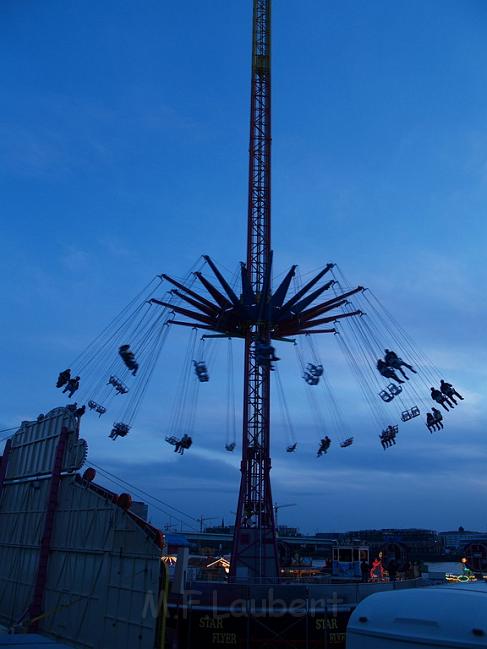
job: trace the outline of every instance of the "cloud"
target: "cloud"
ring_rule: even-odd
[[[42,176],[55,170],[57,174],[66,169],[67,161],[65,147],[59,134],[46,130],[42,132],[12,123],[1,123],[0,128],[0,163],[3,169],[9,169],[13,172],[28,176]]]
[[[92,98],[45,91],[41,94],[24,90],[22,97],[18,96],[16,100],[22,104],[22,109],[15,112],[8,111],[8,104],[4,104],[0,126],[0,163],[4,171],[27,177],[36,177],[46,180],[64,178],[82,171],[103,170],[114,165],[122,158],[126,161],[134,156],[133,144],[135,137],[138,142],[145,137],[149,138],[179,131],[195,131],[196,125],[194,120],[181,114],[153,93],[150,88],[140,87],[127,96],[123,103],[105,103]],[[27,107],[35,107],[39,118],[33,123]]]
[[[91,254],[75,245],[67,245],[65,251],[62,255],[61,259],[62,263],[69,272],[82,273],[88,269],[93,264]]]
[[[114,236],[99,238],[97,243],[103,251],[103,254],[107,254],[112,258],[134,262],[138,256],[134,247],[130,247],[127,241],[125,241],[120,237],[114,234]]]

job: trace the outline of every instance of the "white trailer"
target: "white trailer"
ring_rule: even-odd
[[[423,649],[430,647],[436,649],[472,649],[487,646],[487,584],[483,582],[459,583],[416,589],[398,590],[378,593],[368,597],[360,603],[351,616],[347,628],[346,649]]]

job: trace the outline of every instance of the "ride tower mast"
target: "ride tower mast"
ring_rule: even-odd
[[[234,535],[230,575],[233,580],[262,583],[276,581],[279,576],[279,567],[273,504],[270,480],[271,461],[270,454],[270,365],[259,365],[256,361],[256,341],[270,344],[271,336],[269,314],[269,304],[271,297],[270,277],[272,260],[271,255],[271,0],[253,0],[252,58],[248,196],[247,271],[259,308],[259,320],[250,324],[245,335],[245,354],[241,480]]]
[[[251,583],[273,583],[279,579],[279,569],[274,512],[270,481],[270,374],[275,357],[272,340],[294,342],[293,336],[335,333],[334,323],[340,319],[361,315],[361,311],[336,312],[351,296],[364,289],[359,286],[346,292],[334,291],[333,296],[321,301],[336,280],[321,282],[334,265],[329,262],[293,295],[289,295],[296,266],[291,267],[276,289],[272,292],[271,209],[271,0],[253,0],[253,31],[248,206],[247,261],[241,264],[241,292],[238,296],[208,254],[202,256],[213,275],[212,281],[200,271],[193,273],[198,285],[193,289],[164,273],[161,277],[174,286],[169,292],[177,302],[151,298],[150,302],[167,308],[175,316],[183,316],[183,321],[171,316],[170,324],[205,331],[204,338],[243,338],[245,350],[241,479],[234,534],[230,575],[232,581]]]

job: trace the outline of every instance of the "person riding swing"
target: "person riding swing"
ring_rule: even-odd
[[[59,374],[56,385],[57,388],[60,388],[67,384],[71,377],[71,369],[69,368],[65,370],[59,373]]]
[[[317,457],[321,457],[322,454],[326,454],[331,444],[331,440],[326,434],[324,438],[320,440],[320,445],[317,453]]]
[[[385,355],[384,360],[387,366],[391,368],[399,370],[403,376],[407,379],[409,378],[402,369],[402,366],[407,367],[412,373],[417,373],[415,369],[409,364],[404,361],[393,351],[385,349]]]
[[[385,377],[393,380],[400,384],[404,383],[404,381],[398,377],[394,370],[388,366],[383,359],[377,359],[377,369],[381,375]]]
[[[130,350],[130,346],[128,344],[124,344],[119,347],[119,354],[127,367],[131,371],[133,376],[136,376],[137,371],[139,367],[138,363],[136,362],[134,353]]]

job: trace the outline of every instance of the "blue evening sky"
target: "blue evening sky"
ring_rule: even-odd
[[[283,376],[300,452],[290,457],[278,412],[273,432],[273,499],[299,505],[281,511],[279,521],[308,531],[388,526],[487,529],[486,327],[487,83],[487,4],[482,0],[377,0],[276,0],[273,9],[273,241],[277,273],[298,262],[303,274],[329,261],[337,262],[353,283],[369,286],[467,399],[447,419],[444,431],[431,436],[420,420],[403,425],[397,446],[385,453],[377,442],[378,431],[344,365],[332,362],[338,353],[333,340],[319,340],[320,352],[334,369],[338,403],[347,416],[357,444],[344,451],[336,445],[325,459],[313,457],[319,434],[304,401],[302,383],[293,357],[283,349]],[[231,272],[245,255],[251,19],[251,0],[128,1],[2,0],[0,7],[0,99],[1,339],[0,429],[34,417],[65,401],[53,386],[58,374],[154,274],[162,272],[183,276],[200,254],[209,254]],[[202,514],[231,520],[239,483],[239,459],[223,451],[226,406],[225,351],[220,352],[209,383],[202,388],[193,449],[181,459],[163,442],[174,397],[174,386],[188,343],[188,332],[173,332],[133,432],[114,443],[107,436],[114,417],[84,416],[82,431],[94,462],[196,517]],[[162,512],[152,509],[152,521],[162,525],[170,521]]]

